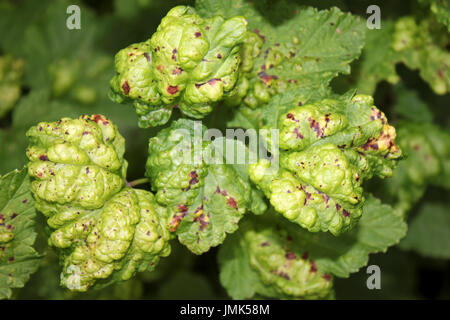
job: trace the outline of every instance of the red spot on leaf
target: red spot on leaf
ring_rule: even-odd
[[[285,255],[286,259],[290,260],[294,260],[296,257],[296,255],[292,252],[287,252]]]
[[[298,128],[294,128],[293,132],[296,134],[296,138],[301,139],[305,138],[304,137],[298,130]]]
[[[109,123],[107,119],[102,115],[98,114],[96,114],[92,116],[91,120],[97,123],[102,122],[104,126],[105,125],[108,125]]]
[[[331,281],[331,276],[327,273],[326,272],[323,276],[324,279],[328,281]]]
[[[238,206],[237,208],[237,204],[233,197],[229,197],[231,198],[228,198],[227,203],[228,206],[232,207],[232,208],[237,210]]]
[[[176,67],[178,68],[175,68],[172,72],[173,75],[177,75],[182,73],[183,71],[180,67]]]
[[[177,93],[179,91],[179,87],[177,86],[168,86],[167,88],[167,92],[172,95]]]
[[[317,267],[315,262],[313,261],[310,262],[311,266],[311,269],[310,267],[311,272],[315,273],[317,271]]]
[[[125,95],[128,95],[130,90],[130,87],[128,82],[126,80],[122,85],[122,89]]]
[[[208,82],[208,83],[210,86],[214,86],[215,83],[221,81],[221,79],[213,78],[215,79],[210,79]]]
[[[252,31],[254,32],[260,37],[263,42],[267,41],[266,40],[265,36],[260,33],[259,29],[256,29],[256,28]]]
[[[278,78],[277,76],[273,75],[269,75],[265,72],[260,72],[258,75],[261,80],[265,85],[270,86],[272,81],[273,80],[277,80]]]

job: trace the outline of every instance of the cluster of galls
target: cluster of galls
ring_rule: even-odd
[[[72,290],[85,291],[94,284],[99,285],[121,280],[128,280],[138,271],[153,269],[161,257],[167,256],[170,252],[169,233],[165,224],[163,209],[157,205],[152,194],[143,190],[132,189],[126,186],[125,176],[127,164],[123,157],[125,149],[125,141],[111,121],[100,115],[92,115],[74,119],[64,118],[57,122],[49,123],[42,122],[30,129],[27,134],[30,144],[27,150],[29,174],[32,178],[31,189],[36,201],[34,206],[47,217],[47,222],[52,230],[49,240],[50,244],[61,249],[63,269],[61,276],[61,284]]]
[[[231,104],[236,104],[246,95],[249,85],[246,75],[253,68],[253,60],[261,48],[261,39],[255,34],[247,30],[245,18],[237,16],[226,20],[218,16],[206,19],[200,17],[192,7],[179,6],[172,9],[162,20],[157,30],[149,40],[131,45],[117,53],[115,63],[117,73],[111,81],[111,98],[118,103],[132,101],[139,116],[139,126],[144,127],[158,126],[167,122],[174,108],[179,108],[183,114],[193,118],[202,118],[210,112],[218,101],[224,100]]]
[[[327,99],[306,105],[295,105],[278,119],[280,157],[280,165],[277,169],[267,160],[262,160],[250,166],[250,178],[268,197],[275,210],[287,218],[312,232],[327,231],[337,235],[350,229],[358,220],[362,213],[362,207],[364,200],[362,181],[376,175],[382,177],[390,176],[397,160],[402,154],[394,142],[396,134],[394,128],[388,124],[385,115],[373,105],[373,100],[370,96],[356,95],[349,101],[342,101]]]

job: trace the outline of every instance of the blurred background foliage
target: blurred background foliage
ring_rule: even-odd
[[[437,21],[438,28],[448,28],[449,3],[441,0],[421,1],[409,0],[401,1],[249,0],[274,26],[294,14],[293,6],[308,5],[323,9],[334,6],[365,18],[367,6],[375,4],[381,8],[381,31],[367,30],[366,45],[360,58],[353,63],[351,75],[341,75],[332,82],[333,89],[340,94],[353,87],[375,96],[375,103],[398,128],[400,144],[408,155],[393,177],[384,181],[376,180],[368,186],[372,192],[408,216],[409,232],[404,240],[385,254],[372,255],[369,264],[378,264],[382,270],[381,290],[368,290],[366,284],[367,276],[365,267],[348,279],[336,279],[336,297],[351,299],[450,299],[450,207],[448,190],[450,186],[450,150],[449,89],[441,90],[450,80],[448,63],[436,79],[445,82],[435,85],[436,75],[428,71],[436,65],[419,65],[414,57],[438,64],[449,57],[450,37],[447,31],[437,40],[433,24],[424,36],[427,40],[407,52],[394,52],[390,45],[396,21],[401,17],[414,16],[418,22],[429,18]],[[148,139],[162,128],[139,130],[135,112],[129,107],[115,104],[108,99],[109,80],[112,76],[114,54],[123,47],[149,38],[167,11],[177,4],[194,5],[192,0],[87,0],[83,1],[47,0],[0,0],[0,175],[25,165],[26,129],[40,121],[52,121],[65,117],[77,117],[81,114],[104,114],[115,122],[126,139],[126,157],[131,164],[128,174],[130,181],[143,176]],[[226,293],[219,283],[215,248],[201,256],[196,256],[174,241],[173,254],[162,260],[156,271],[143,273],[128,282],[84,294],[72,293],[59,287],[59,268],[56,254],[46,245],[45,230],[40,231],[38,250],[46,254],[39,271],[33,275],[26,287],[15,292],[14,297],[20,299],[227,299]],[[81,7],[81,30],[66,29],[67,8],[72,3]],[[221,128],[212,114],[206,120],[206,125]],[[416,145],[424,146],[423,150],[416,150]]]

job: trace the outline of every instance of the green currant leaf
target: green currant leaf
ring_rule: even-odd
[[[21,94],[21,86],[23,71],[23,67],[24,63],[22,59],[15,59],[11,56],[0,56],[0,95],[2,98],[0,101],[0,118],[4,116],[16,103],[19,99]]]
[[[417,215],[414,216],[409,226],[408,234],[400,244],[400,248],[408,250],[413,250],[424,256],[445,259],[450,259],[450,216],[447,205],[436,203],[425,203]]]
[[[168,211],[168,227],[170,231],[177,235],[181,243],[185,244],[193,253],[200,254],[222,243],[228,233],[234,232],[238,227],[238,223],[247,209],[252,210],[258,213],[264,212],[266,206],[257,190],[252,190],[245,165],[236,165],[231,161],[226,161],[226,154],[230,149],[219,148],[227,140],[219,139],[213,142],[202,139],[207,130],[201,123],[189,120],[180,119],[172,123],[170,127],[160,131],[156,137],[150,139],[149,143],[147,167],[147,175],[151,180],[153,189],[156,193],[156,199],[158,203],[166,207]],[[237,142],[231,141],[231,148],[235,148]]]
[[[127,163],[123,158],[126,143],[113,122],[101,115],[92,116],[82,116],[78,119],[64,118],[57,122],[49,123],[42,122],[30,129],[27,133],[30,144],[27,150],[29,175],[33,178],[30,188],[36,200],[35,207],[47,217],[47,223],[52,230],[48,242],[61,250],[61,263],[63,267],[60,284],[74,291],[85,291],[92,286],[101,287],[117,281],[128,280],[138,271],[152,270],[161,258],[170,254],[169,234],[165,226],[165,210],[156,204],[154,197],[150,192],[125,187],[125,178]]]
[[[340,73],[348,74],[350,70],[349,63],[360,55],[364,40],[365,27],[360,18],[345,14],[335,7],[328,10],[319,10],[309,7],[297,7],[292,4],[292,10],[296,12],[293,18],[287,20],[276,26],[271,25],[252,5],[244,1],[216,0],[201,0],[196,3],[196,7],[201,15],[209,17],[219,13],[227,18],[236,15],[243,15],[248,21],[248,29],[254,32],[260,39],[259,43],[254,39],[252,52],[255,56],[251,70],[247,71],[246,77],[240,78],[237,86],[241,88],[242,93],[225,99],[226,103],[233,105],[241,105],[234,118],[228,125],[248,128],[253,127],[258,127],[255,121],[260,115],[259,107],[269,102],[272,96],[296,88],[306,88],[312,91],[326,87],[330,81]]]
[[[411,209],[414,204],[421,199],[429,184],[450,189],[450,163],[449,159],[450,149],[450,133],[444,129],[430,123],[399,122],[398,127],[398,144],[406,155],[405,160],[400,162],[392,177],[386,180],[382,185],[383,197],[393,203],[396,209],[405,214]]]
[[[438,21],[443,24],[447,27],[448,32],[450,32],[450,4],[448,0],[419,0],[419,2],[430,6],[430,10],[435,16]]]
[[[404,63],[411,69],[418,69],[422,78],[427,82],[436,94],[443,95],[450,91],[450,53],[446,49],[449,43],[448,33],[441,31],[442,27],[436,24],[433,20],[428,18],[418,22],[411,16],[405,16],[396,21],[395,25],[395,29],[392,35],[392,46],[400,58],[400,61]]]
[[[177,107],[187,116],[195,118],[202,118],[212,111],[212,104],[222,99],[224,95],[230,94],[239,78],[240,52],[240,47],[246,36],[246,21],[243,17],[237,16],[226,20],[220,16],[207,19],[201,18],[192,7],[178,6],[169,11],[167,15],[163,18],[157,30],[150,39],[144,42],[133,44],[117,53],[115,60],[115,65],[117,73],[111,80],[111,99],[118,103],[132,101],[140,118],[139,125],[143,128],[167,123],[173,108]]]
[[[240,230],[229,237],[221,247],[218,256],[221,283],[232,297],[236,299],[250,298],[258,294],[268,297],[283,298],[301,298],[306,299],[329,298],[332,294],[332,275],[339,277],[348,277],[350,273],[356,272],[368,262],[370,253],[385,252],[389,246],[396,244],[406,233],[407,226],[400,215],[390,207],[369,195],[366,202],[361,220],[356,228],[338,237],[325,233],[313,234],[285,220],[281,220],[269,212],[262,216],[250,216],[243,221]]]
[[[303,96],[298,96],[296,100],[291,97],[284,100],[287,104],[278,108],[284,111],[278,115],[278,120],[275,126],[272,119],[268,128],[279,129],[279,168],[272,162],[262,159],[249,167],[250,179],[266,194],[275,210],[288,219],[313,232],[328,231],[337,235],[352,228],[361,216],[364,201],[362,185],[363,180],[369,179],[374,175],[382,177],[390,176],[401,153],[399,149],[394,143],[396,134],[394,128],[388,124],[385,115],[373,105],[373,99],[369,96],[348,94],[336,99],[325,99],[315,102],[302,104]],[[272,151],[277,152],[278,146],[270,146]]]
[[[41,257],[33,247],[37,234],[34,228],[36,213],[33,205],[34,201],[29,190],[29,178],[25,169],[18,171],[16,170],[0,177],[0,299],[10,298],[12,293],[12,288],[22,288],[29,279],[30,275],[38,269]]]
[[[360,60],[358,60],[356,70],[352,73],[352,77],[356,77],[357,81],[356,85],[351,85],[358,88],[358,92],[371,95],[375,93],[376,85],[381,81],[385,80],[393,84],[397,83],[399,79],[395,68],[400,58],[399,54],[391,46],[393,34],[395,29],[395,25],[392,21],[383,19],[383,26],[379,29],[367,30],[365,44]]]

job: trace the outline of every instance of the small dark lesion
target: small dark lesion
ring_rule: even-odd
[[[130,91],[130,87],[128,81],[125,81],[122,85],[122,89],[125,95],[128,95]]]

